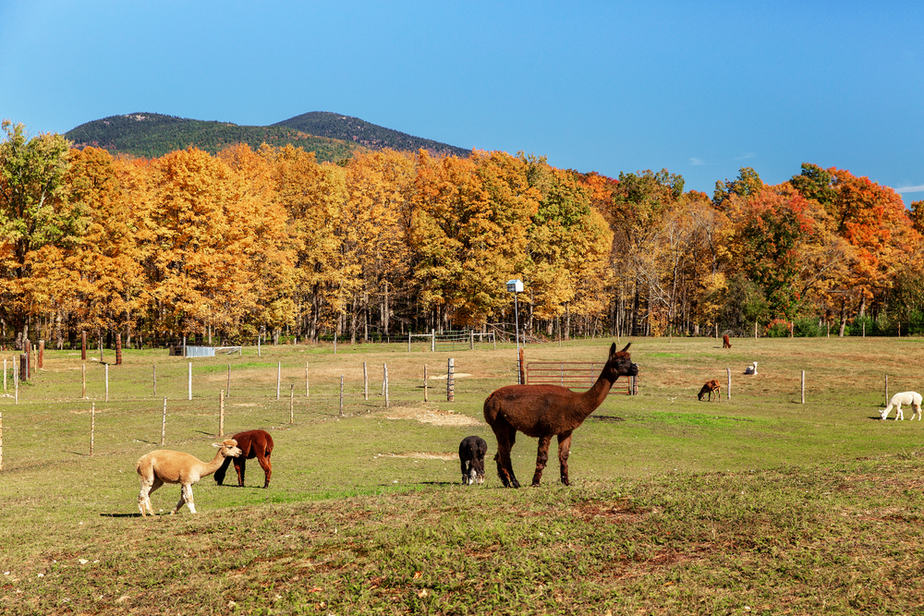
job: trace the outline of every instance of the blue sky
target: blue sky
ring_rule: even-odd
[[[839,167],[902,191],[907,203],[924,197],[924,2],[856,1],[615,2],[380,2],[85,1],[0,0],[0,118],[24,123],[29,134],[66,131],[82,123],[110,115],[142,111],[243,124],[268,124],[310,111],[333,111],[460,147],[536,154],[558,167],[618,176],[620,172],[665,168],[686,178],[686,187],[711,194],[716,180],[736,177],[739,167],[752,166],[768,184],[782,182],[799,173],[802,162]]]

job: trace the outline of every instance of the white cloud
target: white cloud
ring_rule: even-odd
[[[735,157],[735,160],[746,160],[756,158],[757,154],[753,152],[749,152],[742,155]]]
[[[915,193],[924,192],[924,184],[920,185],[916,185],[906,186],[894,188],[895,192],[900,193]]]
[[[706,161],[700,158],[694,157],[690,157],[689,160],[689,164],[693,166],[704,166],[707,164]]]

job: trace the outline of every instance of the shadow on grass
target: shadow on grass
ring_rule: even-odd
[[[137,517],[142,517],[140,513],[100,513],[99,515],[102,517],[120,518]],[[159,513],[154,515],[170,515],[165,512],[163,513]]]
[[[625,419],[621,417],[609,415],[590,415],[590,418],[600,421],[617,422],[625,421]]]

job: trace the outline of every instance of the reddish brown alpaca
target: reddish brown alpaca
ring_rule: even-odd
[[[712,396],[714,392],[719,400],[720,398],[720,386],[717,380],[713,380],[707,381],[702,387],[698,394],[698,400],[702,400],[707,393],[709,401],[712,401]]]
[[[726,334],[727,335],[723,335],[723,348],[731,348],[730,337]]]
[[[269,486],[272,469],[270,457],[274,446],[273,440],[269,433],[261,429],[236,433],[232,438],[237,441],[238,446],[242,453],[238,458],[225,458],[221,466],[215,473],[214,477],[217,484],[222,485],[228,466],[233,461],[238,479],[238,485],[243,488],[246,468],[246,459],[256,458],[264,471],[265,475],[264,489]]]
[[[518,430],[531,437],[538,437],[538,453],[532,485],[539,485],[542,473],[548,459],[548,451],[552,436],[557,436],[561,478],[562,484],[569,485],[567,458],[569,454],[572,432],[604,401],[612,386],[619,376],[634,376],[638,374],[638,366],[632,362],[628,352],[629,344],[620,352],[614,343],[610,348],[609,357],[595,384],[587,392],[575,393],[564,387],[552,385],[513,385],[500,388],[489,395],[484,404],[484,417],[494,431],[497,441],[497,452],[495,456],[498,474],[505,487],[521,487],[513,471],[510,454]]]

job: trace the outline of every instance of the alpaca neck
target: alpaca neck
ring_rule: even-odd
[[[601,374],[592,387],[581,395],[582,402],[580,411],[584,414],[582,420],[591,414],[603,403],[614,383]]]
[[[208,463],[204,463],[202,472],[200,473],[200,477],[202,477],[213,474],[222,464],[224,460],[223,449],[219,449],[213,459]]]

